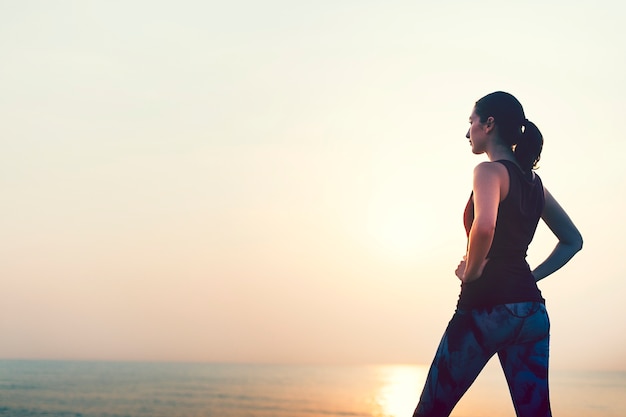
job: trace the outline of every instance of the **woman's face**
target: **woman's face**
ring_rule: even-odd
[[[485,152],[488,137],[485,129],[489,121],[484,123],[480,121],[480,117],[476,113],[474,109],[469,118],[470,126],[466,135],[472,148],[472,152],[475,154],[480,154]]]

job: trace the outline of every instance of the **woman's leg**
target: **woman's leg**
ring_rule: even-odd
[[[474,324],[471,312],[457,311],[451,320],[443,336],[428,374],[425,385],[413,417],[445,417],[449,415],[454,407],[473,382],[493,354],[488,352],[479,344],[477,334],[478,330]]]
[[[498,354],[500,362],[505,374],[516,412],[518,417],[550,417],[551,413],[549,397],[548,380],[549,336],[549,320],[544,306],[542,304],[537,312],[524,319],[524,324],[517,339],[516,343],[500,350]]]

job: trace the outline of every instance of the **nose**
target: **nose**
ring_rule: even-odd
[[[466,134],[466,138],[469,139],[470,139],[470,130],[469,128]]]

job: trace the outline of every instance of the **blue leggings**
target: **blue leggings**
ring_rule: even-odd
[[[491,357],[497,353],[508,384],[517,417],[551,417],[548,388],[549,320],[544,304],[537,301],[499,305],[489,309],[463,310],[458,309],[453,316],[441,341],[432,364],[420,399],[413,417],[448,417],[454,407],[473,382]]]

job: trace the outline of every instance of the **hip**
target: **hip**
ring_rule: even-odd
[[[459,323],[464,323],[465,331],[469,328],[482,346],[488,350],[495,352],[508,345],[534,342],[549,336],[550,322],[545,303],[536,301],[509,303],[496,305],[489,308],[481,308],[465,310],[458,308],[454,315]]]

